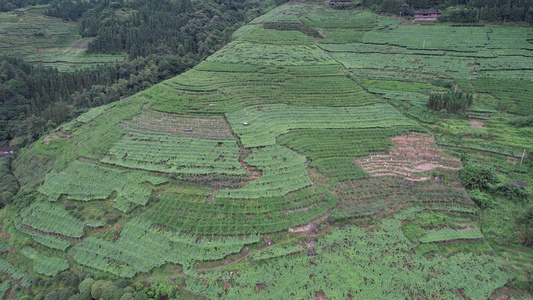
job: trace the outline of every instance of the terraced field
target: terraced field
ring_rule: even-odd
[[[533,77],[531,66],[531,28],[484,25],[479,27],[454,25],[414,26],[408,22],[359,10],[337,10],[319,3],[294,3],[290,2],[254,20],[234,33],[235,40],[189,71],[121,101],[88,111],[22,152],[14,165],[19,167],[15,173],[25,190],[20,197],[29,204],[25,209],[1,216],[10,239],[24,239],[20,253],[1,256],[0,271],[11,278],[11,284],[31,288],[31,273],[50,278],[66,269],[97,274],[95,278],[128,279],[128,283],[165,284],[199,297],[233,299],[300,298],[304,299],[497,298],[502,287],[510,287],[526,275],[531,261],[520,261],[520,271],[516,271],[496,252],[487,236],[503,236],[496,228],[502,217],[489,209],[482,212],[461,184],[460,170],[475,159],[488,162],[508,176],[533,184],[527,165],[518,167],[516,157],[523,148],[531,149],[532,127],[512,127],[507,120],[514,113],[528,115],[533,106],[529,92]],[[456,90],[474,93],[474,103],[464,115],[452,115],[426,107],[430,94]],[[23,171],[38,166],[43,179]],[[480,222],[481,216],[493,226],[489,234]],[[482,127],[471,127],[469,119],[482,120]],[[33,268],[18,268],[16,261]]]
[[[73,71],[77,69],[90,67],[97,63],[109,63],[121,61],[124,59],[123,55],[106,55],[102,54],[88,55],[83,54],[88,47],[88,43],[90,39],[81,39],[78,33],[78,27],[76,23],[67,21],[57,18],[45,16],[44,11],[47,7],[47,5],[18,9],[10,12],[0,13],[0,50],[2,54],[25,57],[27,61],[38,63],[48,66],[56,67],[61,71]]]

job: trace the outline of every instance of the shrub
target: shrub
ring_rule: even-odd
[[[493,183],[494,181],[494,175],[492,169],[484,166],[480,166],[473,164],[467,166],[459,171],[459,176],[462,184],[465,188],[470,189],[483,189],[487,188],[488,184]]]
[[[79,287],[80,293],[84,294],[85,293],[90,293],[92,285],[95,283],[95,280],[91,278],[85,278],[79,285]]]
[[[91,295],[93,298],[98,299],[103,295],[104,289],[105,291],[108,287],[112,285],[112,282],[110,281],[98,280],[92,285],[91,290]]]
[[[493,207],[495,203],[492,197],[481,190],[475,189],[469,191],[469,195],[474,202],[482,209],[486,209],[491,208]]]
[[[531,192],[527,188],[521,187],[514,183],[506,182],[507,183],[500,184],[494,188],[494,192],[511,200],[514,202],[525,202],[533,196]]]

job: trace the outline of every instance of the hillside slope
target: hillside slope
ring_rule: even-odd
[[[515,272],[490,241],[506,233],[488,233],[480,222],[481,211],[461,185],[460,170],[466,165],[492,163],[499,177],[491,182],[494,191],[510,178],[533,184],[528,163],[515,170],[522,148],[533,148],[531,127],[512,127],[507,120],[515,113],[529,114],[532,107],[531,29],[515,27],[414,26],[409,22],[357,10],[335,10],[320,4],[290,2],[238,29],[232,42],[189,71],[121,101],[93,109],[24,149],[13,165],[22,190],[2,212],[5,251],[0,260],[0,270],[12,284],[22,286],[21,294],[34,294],[69,285],[60,279],[65,273],[102,280],[131,279],[130,284],[143,282],[160,296],[180,298],[187,293],[206,298],[322,298],[334,299],[445,298],[487,298],[520,275],[519,282],[527,282],[531,260],[521,259],[523,269]],[[428,94],[445,92],[451,87],[475,94],[474,105],[461,115],[427,109]],[[94,299],[106,293],[134,293],[116,283],[101,287],[91,282]],[[89,299],[85,285],[72,284],[81,299]],[[530,204],[530,186],[522,191],[526,199],[509,210]],[[514,84],[512,92],[493,82],[495,78]],[[468,119],[485,121],[483,128],[470,128]],[[496,225],[501,216],[484,210],[484,214]],[[39,284],[42,280],[54,281],[52,288]]]

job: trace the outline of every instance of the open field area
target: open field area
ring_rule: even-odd
[[[75,287],[81,297],[105,298],[107,289],[159,299],[425,299],[530,299],[533,284],[533,125],[533,30],[527,27],[430,23],[426,26],[360,9],[338,10],[319,2],[283,4],[236,31],[233,41],[190,70],[125,99],[90,110],[21,151],[12,164],[21,189],[14,201],[0,212],[0,254],[1,292],[34,295],[67,286],[36,284],[66,274],[91,274]],[[56,63],[55,50],[65,63],[90,64],[90,56],[80,55],[85,41],[76,39],[67,25],[64,50],[36,47],[28,58]],[[439,97],[455,97],[460,93],[473,101],[464,108],[430,106]],[[18,24],[22,18],[14,12],[0,16]]]

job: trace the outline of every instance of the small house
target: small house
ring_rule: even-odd
[[[352,2],[353,1],[347,0],[330,0],[330,5],[335,6],[333,5],[344,4],[350,4],[351,6]]]
[[[432,9],[428,10],[422,10],[414,14],[414,20],[417,21],[436,21],[439,15],[441,15],[441,13],[436,9]]]
[[[12,155],[13,153],[13,148],[11,147],[0,147],[0,158],[2,158],[6,156]]]

